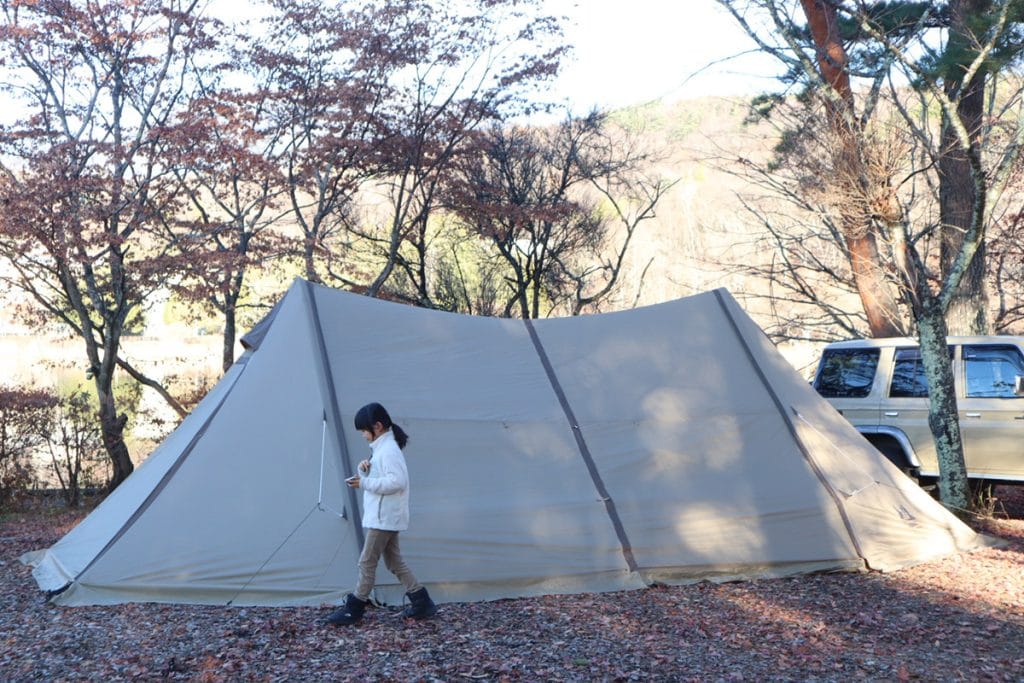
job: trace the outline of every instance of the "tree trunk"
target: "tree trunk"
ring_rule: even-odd
[[[237,332],[236,309],[234,305],[228,305],[225,311],[225,324],[223,336],[222,359],[222,368],[224,372],[228,371],[234,363],[234,350]]]
[[[955,512],[968,510],[968,496],[967,475],[963,453],[951,361],[946,341],[947,329],[944,315],[937,300],[933,299],[925,303],[917,318],[918,324],[921,356],[929,389],[929,426],[935,441],[940,475],[939,483],[940,497],[945,506]]]
[[[901,336],[906,334],[899,311],[896,292],[892,282],[886,276],[881,266],[882,260],[873,232],[858,237],[855,230],[849,226],[844,230],[852,270],[855,282],[868,323],[871,336],[875,338]]]
[[[112,491],[131,474],[134,468],[123,435],[124,429],[127,422],[127,416],[117,414],[113,394],[110,387],[111,381],[98,378],[96,383],[99,406],[99,416],[104,446],[113,465],[112,477],[108,489]]]
[[[839,162],[847,167],[846,177],[869,182],[863,170],[858,137],[853,127],[853,96],[848,71],[848,58],[839,33],[837,11],[834,4],[825,0],[800,0],[816,47],[818,66],[822,77],[837,97],[827,103],[830,125],[841,146]],[[866,315],[872,337],[902,336],[906,333],[898,307],[899,297],[895,286],[882,269],[875,228],[865,224],[860,216],[844,216],[842,225],[854,280]]]
[[[947,120],[942,127],[941,154],[938,165],[940,205],[940,219],[942,227],[940,258],[943,280],[961,248],[965,232],[971,227],[976,197],[973,173],[966,152]],[[967,335],[986,334],[988,330],[984,243],[981,243],[951,302],[946,314],[947,325],[952,334]],[[945,91],[957,103],[957,114],[969,133],[972,147],[977,149],[982,126],[986,72],[982,67],[967,84],[954,76],[946,78]],[[950,45],[967,49],[967,54],[974,54],[969,48],[974,39],[967,24],[969,18],[991,9],[990,0],[955,0],[949,4],[951,14]],[[950,69],[967,68],[966,63]]]
[[[303,260],[305,272],[305,277],[308,281],[319,284],[321,281],[316,270],[315,259],[315,249],[314,238],[308,234],[305,239],[303,254]]]

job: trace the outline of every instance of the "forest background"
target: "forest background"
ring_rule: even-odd
[[[820,180],[836,170],[808,155],[808,121],[829,121],[829,108],[808,108],[806,84],[791,76],[771,98],[718,97],[572,112],[543,95],[568,54],[560,17],[546,15],[542,3],[482,2],[266,3],[260,30],[218,21],[194,1],[129,3],[3,2],[6,90],[19,104],[4,116],[1,361],[9,395],[51,410],[57,396],[64,410],[36,430],[64,429],[63,441],[47,453],[53,475],[115,484],[123,479],[240,353],[239,334],[259,320],[296,276],[414,305],[472,314],[532,317],[587,314],[647,304],[727,286],[805,376],[823,342],[872,333],[849,253],[836,238],[836,217],[844,207]],[[1015,173],[992,214],[985,279],[993,332],[1019,331],[1021,265]],[[1011,97],[992,98],[987,129],[1010,131],[1016,124],[1015,74],[1008,70]],[[897,79],[883,113],[940,107]],[[899,175],[899,154],[917,150],[882,139],[873,158],[891,178]],[[45,468],[13,473],[36,486],[46,483]],[[939,211],[918,202],[917,216]],[[100,432],[86,428],[97,412]]]

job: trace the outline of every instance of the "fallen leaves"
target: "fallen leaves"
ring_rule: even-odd
[[[985,530],[1008,541],[1007,547],[984,550],[888,574],[832,574],[718,585],[707,583],[613,594],[593,594],[443,605],[434,620],[412,623],[386,608],[370,610],[363,624],[351,629],[330,628],[321,622],[329,610],[146,605],[62,609],[45,603],[28,570],[16,560],[21,553],[53,543],[75,522],[75,515],[34,513],[7,519],[0,529],[0,680],[203,681],[383,680],[388,681],[764,681],[935,680],[1024,681],[1024,487],[999,491],[1010,519],[984,522]]]

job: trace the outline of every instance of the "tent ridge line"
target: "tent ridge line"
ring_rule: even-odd
[[[575,415],[536,330],[530,318],[524,318],[523,321],[546,374],[568,422],[579,450],[596,489],[610,519],[620,544],[625,561],[631,572],[638,572],[639,568],[633,553],[631,544],[614,502],[605,485],[587,444]]]
[[[800,438],[792,418],[756,360],[753,352],[724,300],[721,287],[712,291],[719,305],[744,350],[749,363],[753,368],[762,385],[766,389],[805,461],[830,496],[841,518],[856,552],[867,567],[868,562],[855,533],[848,515],[837,493],[828,481]]]
[[[63,588],[53,593],[57,595],[75,583],[104,556],[106,552],[122,538],[166,487],[204,436],[208,428],[230,395],[247,366],[248,360],[244,358],[235,363],[242,366],[241,371],[237,374],[228,391],[224,393],[217,405],[173,463],[139,506],[104,546],[82,570]]]
[[[341,419],[340,405],[333,381],[333,375],[327,350],[326,342],[312,282],[304,280],[306,295],[326,383],[328,398],[331,405],[329,416],[325,414],[333,428],[334,435],[339,445],[341,464],[345,477],[351,477],[354,473],[351,466],[350,457],[344,437],[344,432]],[[361,514],[356,497],[355,490],[349,487],[345,487],[350,506],[353,511],[354,528],[360,549],[364,543],[364,532],[362,527]]]

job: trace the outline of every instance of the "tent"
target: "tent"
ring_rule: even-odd
[[[359,495],[342,484],[369,451],[351,422],[362,404],[380,400],[411,436],[406,451],[411,480],[411,528],[402,535],[403,554],[437,601],[465,601],[545,594],[633,589],[660,583],[756,578],[835,570],[891,570],[976,547],[983,541],[883,458],[794,371],[725,289],[625,312],[533,321],[474,317],[422,309],[341,292],[297,280],[265,321],[247,338],[248,350],[177,430],[102,504],[52,547],[26,555],[39,585],[57,604],[80,605],[138,601],[240,605],[315,605],[340,602],[356,581],[356,562],[363,538]],[[385,603],[402,602],[401,585],[381,566],[375,598]]]

